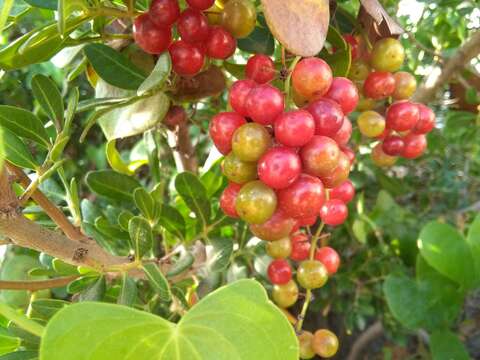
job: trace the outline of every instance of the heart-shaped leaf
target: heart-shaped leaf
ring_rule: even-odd
[[[287,50],[296,55],[305,56],[314,56],[318,54],[323,47],[327,34],[329,22],[329,0],[305,0],[301,1],[289,0],[262,0],[263,9],[268,26],[275,37]]]
[[[131,177],[111,170],[101,170],[88,173],[85,180],[87,184],[93,192],[111,199],[122,201],[131,201],[135,189],[141,186],[138,181]]]
[[[69,360],[97,360],[114,359],[118,360],[155,358],[173,360],[209,359],[222,360],[298,360],[298,344],[293,328],[281,311],[270,302],[263,287],[254,280],[242,280],[224,287],[207,296],[196,305],[175,325],[155,315],[121,306],[101,303],[81,303],[70,306],[57,313],[48,324],[40,348],[40,360],[64,360],[65,353],[69,355]]]
[[[4,105],[0,105],[0,126],[4,127],[19,136],[33,141],[47,148],[50,144],[48,135],[40,119],[30,112],[20,108]]]

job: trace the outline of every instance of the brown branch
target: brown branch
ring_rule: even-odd
[[[46,289],[56,288],[65,286],[80,276],[71,276],[45,280],[23,281],[10,281],[0,280],[0,290],[23,290],[36,291]]]
[[[379,321],[377,321],[368,328],[357,338],[352,347],[346,360],[359,360],[362,352],[365,347],[373,340],[378,337],[382,335],[384,330],[382,323]]]
[[[418,102],[427,103],[434,99],[437,93],[452,77],[457,71],[462,69],[466,65],[475,57],[480,53],[480,30],[476,30],[472,35],[456,52],[450,59],[446,60],[439,76],[435,79],[430,79],[430,75],[419,88],[412,99]]]
[[[182,124],[178,127],[177,138],[177,148],[183,163],[185,170],[196,173],[198,169],[198,164],[194,149],[191,140],[189,132],[189,123],[184,123],[186,124]]]
[[[81,233],[80,229],[75,227],[68,219],[63,212],[50,201],[41,191],[37,189],[32,193],[31,197],[45,212],[65,234],[69,239],[82,242],[88,240],[88,237]],[[10,163],[6,162],[6,166],[9,172],[15,175],[20,185],[26,189],[30,185],[31,181],[25,173],[21,169]]]

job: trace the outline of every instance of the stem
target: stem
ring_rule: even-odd
[[[45,280],[23,281],[0,281],[0,290],[23,290],[34,291],[62,287],[68,284],[80,276],[71,276]]]
[[[16,324],[20,327],[29,332],[39,337],[43,336],[44,328],[38,323],[28,318],[24,315],[16,311],[10,307],[5,304],[0,303],[0,314]]]
[[[290,107],[291,99],[291,89],[290,91],[291,85],[291,79],[293,70],[298,62],[300,61],[301,57],[302,56],[296,56],[292,63],[291,64],[288,70],[288,75],[285,81],[285,82],[286,104],[288,109]]]
[[[302,330],[304,320],[309,306],[312,299],[312,293],[311,289],[307,289],[303,306],[300,313],[298,317],[298,321],[295,327],[297,334],[300,334]],[[312,238],[309,256],[309,260],[314,260],[315,251],[317,246],[318,240],[325,225],[322,221],[317,230]]]

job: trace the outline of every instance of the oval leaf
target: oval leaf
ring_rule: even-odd
[[[287,50],[296,55],[305,56],[314,56],[319,53],[323,47],[327,34],[329,22],[329,0],[306,0],[302,1],[288,0],[261,0],[263,7],[266,20],[271,31],[275,37]]]
[[[60,92],[55,84],[51,79],[46,76],[41,74],[38,74],[33,77],[32,82],[32,90],[35,97],[38,102],[49,118],[53,121],[59,124],[63,124],[64,108],[63,101]]]
[[[40,119],[30,112],[20,108],[4,105],[0,105],[0,125],[21,137],[32,140],[41,145],[48,148],[50,144],[48,135]]]
[[[187,172],[185,172],[178,175],[175,180],[175,188],[187,205],[196,215],[199,220],[205,225],[209,224],[210,216],[210,203],[206,195],[206,189],[199,179],[194,174]]]
[[[127,273],[124,273],[122,279],[122,285],[119,297],[118,296],[117,303],[120,305],[131,306],[134,304],[137,294],[137,289],[135,281],[131,278],[129,277]]]
[[[100,170],[98,171],[89,172],[86,177],[86,182],[92,191],[99,195],[101,195],[111,199],[122,201],[131,201],[135,189],[141,186],[138,181],[133,178],[123,174],[121,174],[111,170]]]
[[[38,168],[39,166],[35,161],[30,151],[24,142],[18,137],[13,133],[5,129],[2,129],[3,144],[3,148],[5,159],[17,166],[34,170]]]
[[[132,245],[135,251],[136,257],[140,260],[144,254],[151,250],[153,243],[153,236],[151,227],[148,221],[142,217],[136,216],[130,219],[128,228]]]
[[[148,220],[152,221],[155,219],[157,210],[156,203],[151,195],[143,188],[137,188],[134,192],[134,200],[137,207]]]
[[[169,232],[175,236],[179,238],[184,238],[185,236],[186,227],[185,220],[179,211],[175,208],[166,204],[162,204],[161,211],[161,215],[159,218],[159,224],[163,227]]]
[[[148,263],[143,266],[143,269],[149,282],[153,289],[159,296],[161,300],[167,302],[171,300],[171,292],[169,284],[167,280],[156,264],[152,263]]]

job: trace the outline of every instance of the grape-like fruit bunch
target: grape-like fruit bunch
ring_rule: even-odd
[[[393,38],[384,38],[376,42],[371,50],[362,49],[360,38],[351,36],[345,38],[352,48],[352,57],[353,61],[350,71],[349,78],[356,82],[362,90],[362,95],[357,109],[362,111],[357,120],[358,128],[364,136],[381,141],[373,149],[371,154],[373,162],[379,166],[390,166],[394,164],[399,156],[408,159],[414,159],[420,156],[425,152],[427,145],[426,135],[435,127],[435,114],[430,108],[423,104],[413,102],[409,100],[415,92],[417,85],[415,77],[410,73],[399,70],[404,62],[405,50],[399,41]],[[386,111],[379,110],[386,105]]]
[[[214,59],[226,59],[234,54],[236,47],[236,39],[248,36],[254,30],[256,19],[256,11],[253,3],[247,0],[230,0],[219,14],[219,21],[210,21],[205,12],[214,6],[215,0],[187,0],[188,7],[182,11],[179,6],[178,0],[153,0],[148,11],[136,18],[134,22],[133,33],[135,41],[141,49],[148,53],[158,55],[168,50],[171,57],[173,70],[178,74],[184,76],[192,76],[196,74],[203,68],[206,57]],[[172,29],[175,24],[179,39],[174,39]]]
[[[272,296],[274,302],[281,308],[287,308],[295,304],[299,295],[299,285],[308,291],[322,287],[331,275],[335,274],[340,264],[340,257],[333,248],[325,246],[313,250],[310,237],[300,229],[315,225],[319,219],[326,225],[337,226],[345,222],[348,215],[347,203],[353,199],[356,190],[348,179],[355,153],[347,146],[353,128],[347,116],[355,109],[359,98],[356,86],[348,79],[340,77],[334,78],[328,64],[319,58],[305,58],[299,61],[291,75],[294,96],[303,108],[285,111],[285,95],[269,83],[275,78],[276,72],[272,59],[265,55],[258,54],[251,57],[246,64],[246,79],[237,81],[230,88],[229,103],[233,111],[220,113],[214,116],[210,125],[210,135],[217,149],[224,155],[223,172],[229,182],[220,199],[220,206],[228,216],[241,218],[248,223],[253,234],[266,242],[267,252],[273,259],[268,268],[268,277],[273,285]],[[319,344],[314,352],[322,356],[333,356]],[[317,337],[322,338],[316,342],[321,344],[324,336],[320,333]]]

